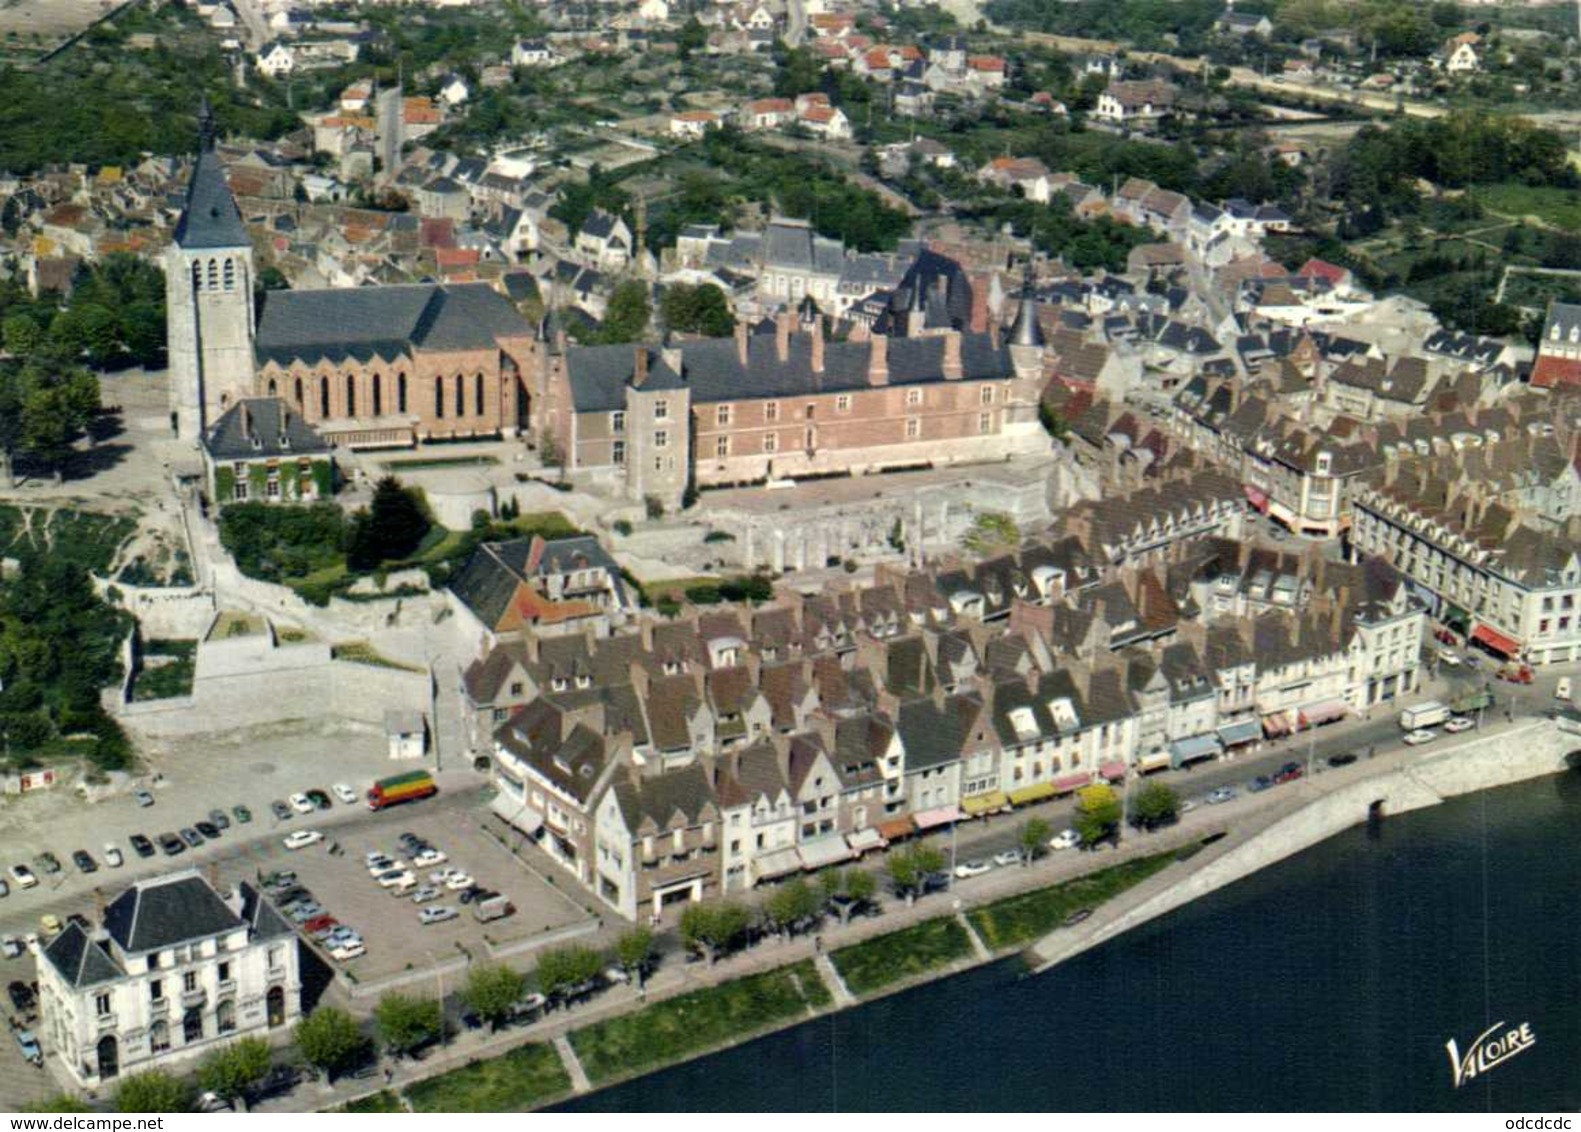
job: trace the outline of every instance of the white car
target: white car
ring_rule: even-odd
[[[1007,849],[994,854],[993,863],[997,866],[1006,867],[1020,864],[1022,859],[1021,851],[1013,849]]]
[[[1446,733],[1455,734],[1470,730],[1475,726],[1475,721],[1467,717],[1455,717],[1445,723],[1443,729]]]
[[[459,911],[454,907],[446,905],[437,905],[421,909],[419,913],[419,923],[425,926],[445,922],[459,917]]]
[[[329,953],[333,959],[343,962],[360,957],[366,954],[366,947],[361,941],[355,941],[336,946],[330,949]]]
[[[284,838],[283,843],[285,848],[289,850],[301,849],[322,841],[324,836],[322,832],[315,830],[297,830]]]
[[[1437,655],[1441,663],[1450,667],[1457,667],[1461,665],[1462,661],[1459,655],[1447,648],[1438,648]]]
[[[344,804],[355,804],[358,800],[358,795],[349,785],[342,783],[333,784],[331,789],[336,798]]]
[[[1076,830],[1068,828],[1055,835],[1049,842],[1049,848],[1055,850],[1061,850],[1075,847],[1080,844],[1081,839],[1079,834]]]
[[[957,864],[954,871],[956,879],[968,879],[989,873],[992,869],[992,865],[985,861],[979,860],[971,860]]]
[[[446,888],[452,890],[462,890],[472,887],[476,881],[468,874],[458,870],[452,872],[444,883]]]
[[[1404,736],[1403,741],[1407,746],[1415,746],[1430,742],[1437,737],[1437,732],[1431,729],[1416,729]]]
[[[296,812],[302,814],[309,814],[315,812],[316,808],[313,803],[304,793],[298,792],[289,796],[289,803]]]
[[[431,871],[427,882],[433,885],[445,885],[453,875],[462,875],[461,870],[454,867],[445,867]]]
[[[448,860],[447,855],[440,850],[429,848],[418,852],[412,859],[413,865],[419,867],[429,867],[442,864]]]
[[[9,936],[0,941],[0,955],[7,959],[13,959],[22,955],[26,949],[26,944],[21,937]]]
[[[26,864],[12,865],[9,871],[14,882],[22,889],[26,889],[36,886],[38,882],[37,877]]]
[[[376,878],[378,883],[381,887],[389,888],[398,885],[416,885],[416,878],[411,872],[404,870],[394,870],[381,874]]]
[[[103,850],[103,860],[108,867],[119,868],[124,864],[124,854],[112,843],[105,843]]]
[[[420,905],[438,899],[442,894],[441,890],[432,886],[424,886],[419,888],[411,894],[412,903]]]

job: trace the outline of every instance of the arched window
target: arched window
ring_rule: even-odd
[[[320,419],[328,419],[330,415],[330,391],[328,377],[321,377],[320,382]]]
[[[204,1036],[203,1014],[201,1008],[193,1007],[186,1011],[183,1017],[183,1037],[184,1043],[189,1044],[201,1041]]]
[[[295,402],[299,409],[303,407],[304,399],[304,389],[302,379],[299,377],[294,380],[294,396]]]
[[[220,1001],[216,1009],[216,1020],[218,1032],[222,1034],[233,1032],[236,1028],[235,1005],[231,999]]]
[[[380,374],[375,373],[372,378],[371,396],[372,400],[371,410],[374,417],[382,416],[382,380]]]
[[[480,372],[475,375],[474,386],[475,414],[479,416],[485,415],[485,376]]]
[[[353,418],[356,414],[356,389],[355,376],[348,373],[345,377],[345,415]]]
[[[397,375],[397,412],[404,414],[407,410],[407,379],[405,374],[402,372]]]
[[[170,1047],[170,1031],[168,1022],[161,1019],[150,1026],[149,1035],[151,1052],[156,1054],[168,1051]]]
[[[445,415],[444,379],[441,377],[435,377],[435,414],[438,419],[443,419]]]
[[[268,383],[267,390],[268,396],[273,397],[277,396],[277,384],[275,379],[271,378]]]
[[[192,282],[193,290],[197,292],[202,290],[202,264],[195,260],[192,264]],[[1557,328],[1556,326],[1554,336],[1557,337]]]
[[[454,377],[454,395],[455,415],[459,418],[465,416],[464,389],[464,378],[459,374]]]
[[[228,257],[224,262],[223,270],[224,274],[223,285],[223,289],[228,292],[236,290],[236,268],[234,259]]]
[[[214,291],[219,289],[219,275],[218,264],[216,260],[211,258],[207,263],[206,286],[208,290]]]

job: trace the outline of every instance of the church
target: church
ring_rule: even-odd
[[[489,284],[420,284],[256,292],[252,243],[216,151],[213,118],[205,106],[200,121],[200,147],[174,240],[165,257],[172,426],[204,451],[216,500],[322,498],[324,450],[411,446],[444,440],[532,437],[552,448],[567,470],[634,500],[652,499],[672,510],[696,487],[989,460],[1047,450],[1036,410],[1044,379],[1044,348],[1033,302],[1026,298],[1008,335],[991,319],[972,324],[971,302],[940,273],[912,274],[910,310],[892,319],[843,327],[845,341],[814,307],[762,327],[739,326],[734,339],[675,341],[660,345],[570,347],[552,312],[536,328]]]

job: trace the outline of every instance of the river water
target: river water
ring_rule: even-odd
[[[580,1099],[565,1107],[581,1111],[1384,1110],[1581,1110],[1581,774],[1573,773],[1473,795],[1349,832],[1035,977],[1016,959],[941,980]],[[1497,1022],[1529,1025],[1536,1044],[1456,1089],[1445,1042],[1454,1038],[1460,1050]]]

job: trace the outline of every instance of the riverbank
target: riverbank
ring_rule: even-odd
[[[534,1089],[479,1090],[478,1101],[500,1108],[533,1108],[725,1049],[799,1023],[1012,956],[1074,907],[1094,906],[1072,892],[1079,885],[1095,886],[1089,896],[1105,900],[1082,925],[1049,931],[1026,952],[1029,962],[1041,971],[1365,821],[1437,804],[1444,798],[1560,772],[1568,749],[1579,744],[1545,720],[1427,752],[1409,748],[1262,795],[1259,808],[1230,824],[1192,815],[1191,826],[1145,837],[1129,836],[1118,853],[1079,859],[1086,873],[1028,889],[1020,870],[1004,870],[1006,885],[1021,880],[1022,890],[1004,894],[975,888],[973,901],[957,900],[953,908],[934,897],[876,920],[825,930],[830,954],[820,955],[810,940],[765,947],[698,973],[710,983],[700,988],[684,974],[645,1005],[633,999],[600,1003],[537,1025],[511,1042],[537,1063],[552,1052],[576,1066],[573,1073],[533,1075]],[[485,1076],[496,1055],[472,1056],[465,1066],[432,1077],[433,1063],[417,1067],[428,1080],[395,1086],[413,1108],[472,1095],[462,1079]],[[1103,878],[1120,870],[1136,870],[1132,883],[1111,887]],[[884,956],[912,951],[915,943],[922,958],[888,966]],[[755,984],[765,975],[777,976],[766,999]],[[361,1103],[384,1105],[394,1098],[376,1091]],[[628,1060],[609,1051],[641,1049],[643,1058]],[[585,1072],[584,1051],[591,1051],[597,1072]],[[693,1029],[688,1019],[722,1019]]]

